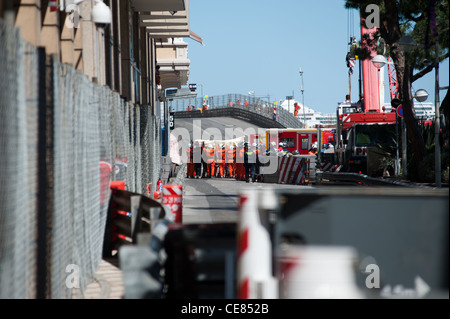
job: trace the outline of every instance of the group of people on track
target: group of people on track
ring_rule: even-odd
[[[262,181],[261,166],[261,157],[263,155],[255,143],[251,145],[243,142],[239,143],[232,143],[227,145],[223,144],[208,144],[204,142],[191,142],[187,150],[187,169],[186,178],[209,178],[213,177],[220,178],[233,178],[237,180],[244,180],[247,182],[253,182]]]
[[[264,150],[256,143],[251,144],[244,142],[237,143],[217,144],[195,141],[191,142],[187,150],[187,167],[186,178],[209,178],[213,177],[220,178],[232,178],[238,180],[246,181],[247,183],[262,182],[264,176],[263,169],[265,161],[262,157],[266,156],[288,156],[299,155],[298,151],[289,151],[286,143],[280,142],[276,148],[276,142],[271,142],[268,149]]]

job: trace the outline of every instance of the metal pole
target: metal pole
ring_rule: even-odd
[[[396,153],[395,170],[395,174],[397,177],[400,173],[399,166],[399,142],[398,125],[398,115],[396,114],[396,149]]]
[[[37,174],[38,178],[37,193],[37,198],[39,198],[37,205],[37,234],[36,247],[37,251],[36,280],[36,299],[45,299],[51,297],[51,287],[50,283],[51,273],[50,263],[51,259],[51,243],[49,237],[51,233],[52,217],[53,212],[49,203],[53,197],[52,189],[53,184],[51,179],[53,172],[53,146],[54,138],[52,129],[53,125],[52,121],[54,108],[53,93],[51,85],[54,65],[53,64],[53,59],[47,57],[45,48],[39,47],[37,52],[38,66],[38,135],[38,144],[37,155],[38,169]]]
[[[360,59],[359,61],[359,100],[361,100],[362,96],[362,63]]]
[[[401,120],[402,132],[403,136],[402,141],[402,164],[403,176],[406,177],[407,175],[407,132],[404,118],[402,116]]]
[[[300,73],[302,82],[301,87],[302,99],[303,113],[304,127],[306,127],[306,120],[305,113],[304,96],[304,88],[303,75],[303,71],[300,67]]]
[[[439,89],[439,43],[438,34],[436,34],[435,53],[435,139],[435,177],[436,187],[441,188],[441,157],[439,136],[440,134],[440,113],[439,106],[440,108]]]
[[[349,93],[350,101],[351,101],[352,92],[351,91],[352,87],[351,86],[351,82],[352,70],[351,72],[349,68],[348,75],[349,75],[348,80]]]

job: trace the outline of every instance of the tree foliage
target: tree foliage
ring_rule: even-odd
[[[431,0],[404,0],[402,1],[395,1],[397,4],[397,15],[400,28],[401,36],[411,36],[414,40],[417,46],[413,47],[407,56],[407,62],[410,66],[411,71],[417,71],[415,74],[411,73],[411,82],[415,81],[434,69],[435,51],[434,49],[435,39],[433,35],[433,20],[430,16],[429,8]],[[376,39],[389,45],[399,41],[400,38],[393,37],[391,30],[386,30],[386,22],[390,16],[396,13],[390,10],[386,11],[385,1],[381,0],[346,0],[345,5],[346,8],[352,8],[360,10],[361,18],[366,18],[369,13],[366,13],[364,9],[368,4],[377,4],[380,9],[380,20],[382,24]],[[439,45],[440,49],[439,54],[441,62],[449,57],[449,0],[436,1],[435,6],[435,12],[436,16],[435,20],[436,30],[439,36]],[[364,52],[359,51],[362,58],[367,57]],[[389,54],[389,46],[386,53]]]

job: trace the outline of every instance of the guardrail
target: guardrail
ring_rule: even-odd
[[[316,183],[314,184],[341,183],[347,183],[360,184],[368,186],[397,186],[404,187],[427,188],[434,188],[426,185],[417,184],[399,180],[394,177],[385,178],[383,177],[375,177],[364,174],[358,174],[360,173],[340,171],[342,170],[344,165],[337,164],[336,162],[334,153],[319,153],[320,155],[316,157],[315,164],[315,178],[310,180]]]
[[[326,183],[326,181],[337,182],[341,182],[356,183],[371,186],[398,186],[405,187],[434,188],[429,186],[410,183],[399,181],[400,180],[372,177],[367,175],[355,173],[347,172],[326,172],[317,170],[315,174],[316,178],[315,177],[316,184]]]
[[[305,126],[293,114],[281,107],[276,107],[272,104],[261,100],[254,97],[236,94],[228,94],[228,95],[208,97],[208,110],[202,110],[194,105],[202,105],[202,101],[198,99],[184,99],[172,100],[168,102],[171,110],[175,112],[175,118],[185,118],[229,116],[251,122],[257,125],[262,125],[270,127],[283,128],[300,128]],[[186,110],[190,105],[191,111]]]
[[[264,116],[260,114],[254,113],[248,110],[241,109],[230,107],[220,108],[202,111],[183,111],[174,113],[174,118],[195,118],[218,117],[231,117],[243,120],[254,124],[260,126],[265,127],[278,128],[282,128],[286,127],[279,122]]]

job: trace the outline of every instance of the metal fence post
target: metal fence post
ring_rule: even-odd
[[[53,116],[54,110],[52,88],[52,76],[53,60],[50,56],[46,56],[45,48],[41,47],[37,49],[38,59],[38,95],[39,97],[38,108],[38,189],[37,220],[38,218],[37,253],[37,274],[36,278],[37,282],[36,286],[37,291],[36,296],[39,299],[44,299],[49,297],[51,293],[50,284],[51,274],[48,260],[51,258],[51,241],[49,241],[53,209],[52,190],[53,183],[52,180],[53,158]]]

